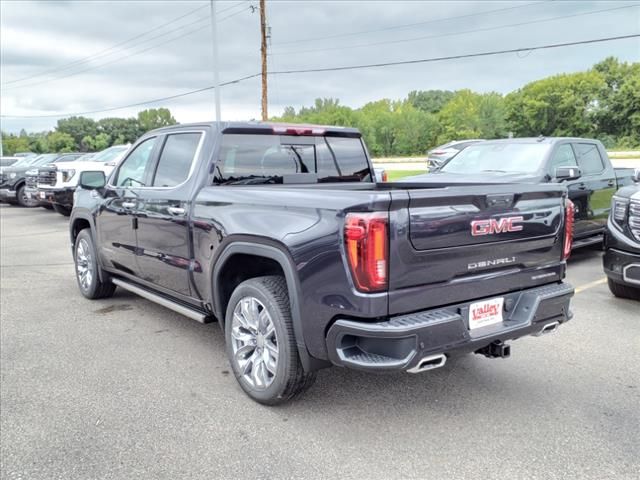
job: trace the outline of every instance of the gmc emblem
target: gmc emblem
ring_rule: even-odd
[[[521,222],[524,220],[522,216],[517,216],[515,217],[509,217],[498,219],[475,220],[471,222],[471,230],[472,236],[478,236],[491,235],[501,233],[522,231],[524,226],[515,224]]]

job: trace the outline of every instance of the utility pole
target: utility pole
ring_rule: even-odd
[[[260,8],[261,39],[261,49],[262,71],[262,121],[268,121],[268,106],[267,83],[267,34],[266,15],[265,0],[260,0],[259,4]]]
[[[210,0],[212,31],[212,42],[213,64],[214,89],[215,109],[215,118],[216,122],[221,122],[220,92],[219,69],[218,39],[217,34],[216,4],[214,0]]]

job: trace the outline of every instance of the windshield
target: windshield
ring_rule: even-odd
[[[36,160],[29,164],[35,166],[40,166],[52,162],[61,155],[57,154],[43,154],[36,158]]]
[[[20,168],[29,166],[35,163],[40,157],[41,156],[31,156],[33,157],[29,157],[23,158],[12,164],[11,166],[16,168]]]
[[[441,172],[464,174],[474,174],[486,172],[517,173],[534,173],[540,169],[550,146],[546,144],[535,143],[501,143],[489,144],[484,143],[469,146],[455,156],[440,169]]]
[[[109,162],[115,159],[125,151],[127,150],[128,146],[114,146],[107,149],[97,153],[92,157],[88,159],[88,161],[97,162]]]

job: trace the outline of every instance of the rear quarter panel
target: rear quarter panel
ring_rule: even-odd
[[[317,358],[326,358],[325,331],[336,315],[366,318],[376,318],[387,314],[387,294],[363,295],[355,290],[343,259],[343,245],[342,236],[344,217],[347,210],[384,211],[389,209],[390,193],[372,190],[362,191],[269,185],[265,186],[213,186],[203,188],[195,199],[192,218],[193,228],[194,256],[199,266],[194,273],[194,282],[199,292],[208,302],[212,302],[211,281],[216,260],[228,245],[236,241],[247,241],[275,245],[289,257],[299,281],[301,296],[299,300],[302,318],[304,340],[310,353]]]

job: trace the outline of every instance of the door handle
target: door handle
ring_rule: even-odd
[[[135,208],[136,204],[135,202],[122,202],[122,207],[126,209],[131,209]]]
[[[171,206],[167,209],[170,214],[176,216],[180,216],[185,214],[185,209],[181,207],[173,207]]]
[[[584,183],[580,183],[582,184],[579,184],[578,189],[581,190],[586,190],[587,188],[587,187]]]
[[[615,182],[614,180],[610,180],[608,183],[609,188],[610,187],[614,187],[615,186]]]

